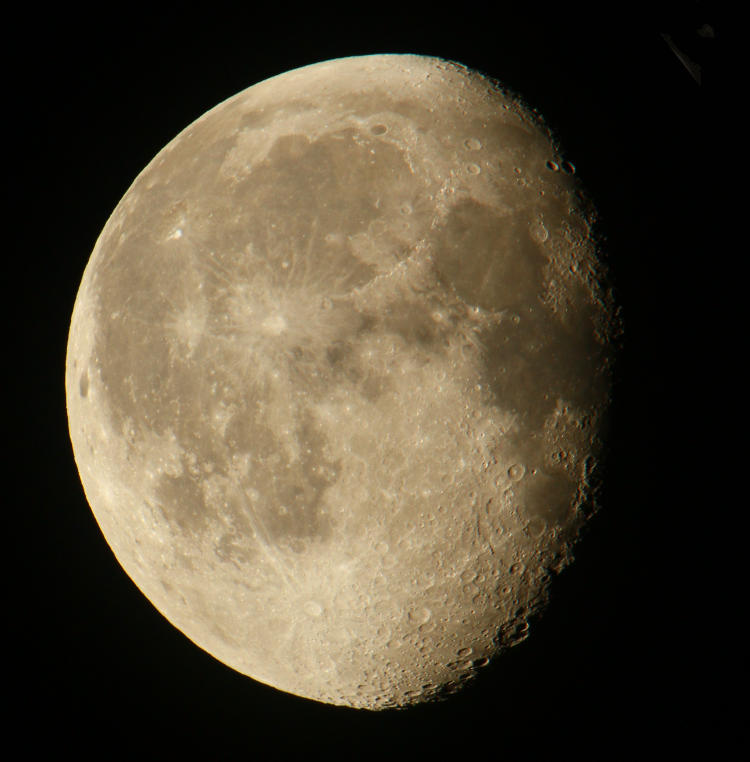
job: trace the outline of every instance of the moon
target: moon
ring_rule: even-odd
[[[368,709],[399,707],[445,697],[457,690],[502,651],[528,637],[530,617],[547,603],[551,578],[570,562],[580,531],[594,510],[618,326],[617,311],[593,229],[596,211],[543,119],[498,82],[452,61],[412,55],[374,55],[324,61],[258,83],[214,107],[173,139],[138,176],[106,222],[85,270],[72,314],[66,362],[68,424],[79,474],[92,511],[118,562],[153,605],[190,640],[234,670],[280,690],[322,702]]]

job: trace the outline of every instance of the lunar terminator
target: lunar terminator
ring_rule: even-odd
[[[276,688],[319,701],[371,709],[404,706],[452,693],[501,651],[527,637],[529,616],[546,603],[550,576],[564,567],[590,510],[609,391],[615,311],[591,229],[594,214],[569,163],[539,117],[497,82],[453,62],[419,56],[381,55],[329,60],[266,80],[221,103],[175,137],[139,175],[105,224],[83,276],[70,327],[66,371],[69,427],[81,480],[97,522],[122,567],[159,611],[192,641],[235,670]]]

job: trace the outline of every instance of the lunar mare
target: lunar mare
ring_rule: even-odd
[[[210,110],[171,141],[135,180],[105,225],[86,268],[72,315],[65,374],[69,427],[79,473],[95,518],[122,567],[161,613],[195,643],[235,670],[287,692],[333,704],[378,709],[431,700],[453,691],[505,648],[527,637],[529,616],[546,602],[550,575],[567,565],[590,504],[609,389],[615,311],[591,233],[592,209],[542,120],[495,82],[456,63],[418,56],[385,55],[338,59],[298,69],[255,85]]]

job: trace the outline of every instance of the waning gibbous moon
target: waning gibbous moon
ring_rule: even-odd
[[[450,694],[504,649],[526,637],[529,617],[547,601],[550,577],[572,559],[571,549],[591,509],[602,422],[608,403],[617,314],[591,232],[594,210],[541,118],[498,83],[457,63],[412,55],[374,55],[321,62],[261,82],[216,106],[175,137],[137,177],[103,228],[84,273],[72,315],[65,372],[69,428],[80,477],[97,522],[123,569],[160,612],[187,637],[228,666],[270,686],[323,702],[373,709],[410,705]]]

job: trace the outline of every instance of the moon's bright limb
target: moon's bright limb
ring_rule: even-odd
[[[377,709],[422,701],[456,688],[502,648],[526,637],[528,614],[544,602],[550,573],[565,565],[586,512],[608,393],[614,311],[590,233],[591,211],[542,122],[497,84],[455,63],[417,56],[369,56],[335,60],[299,69],[260,83],[217,106],[180,133],[140,174],[108,220],[86,268],[75,305],[67,353],[66,386],[70,431],[81,479],[98,523],[119,561],[144,594],[183,633],[222,662],[266,684],[320,701]]]

